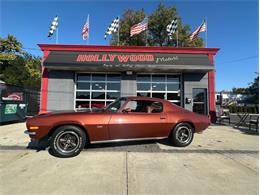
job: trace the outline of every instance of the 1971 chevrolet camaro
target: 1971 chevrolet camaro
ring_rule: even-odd
[[[187,146],[192,142],[194,133],[202,132],[209,126],[210,122],[207,116],[196,114],[173,104],[165,100],[155,98],[139,97],[122,97],[109,105],[103,109],[85,111],[56,113],[52,112],[39,115],[28,119],[26,124],[27,128],[26,132],[33,140],[40,140],[47,136],[50,141],[50,149],[55,156],[62,157],[71,157],[79,154],[86,144],[107,142],[122,141],[169,138],[174,146],[183,147]]]

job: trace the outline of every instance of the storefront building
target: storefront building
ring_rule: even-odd
[[[215,48],[179,48],[171,47],[103,46],[67,45],[60,45],[38,44],[43,52],[43,67],[40,112],[46,112],[60,110],[76,110],[84,108],[100,108],[105,106],[112,102],[119,97],[128,96],[141,96],[154,97],[166,99],[173,103],[195,112],[210,116],[212,121],[214,121],[215,111],[214,74],[214,57],[218,50]]]

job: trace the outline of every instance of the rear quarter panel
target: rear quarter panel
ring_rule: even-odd
[[[180,107],[174,106],[167,112],[169,120],[172,124],[171,130],[172,128],[173,130],[177,123],[186,122],[193,124],[195,132],[197,133],[202,131],[206,129],[210,124],[209,118],[206,116],[197,114],[190,111],[184,109]]]

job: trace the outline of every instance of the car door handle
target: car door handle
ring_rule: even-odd
[[[160,119],[166,119],[166,117],[164,116],[160,116]]]

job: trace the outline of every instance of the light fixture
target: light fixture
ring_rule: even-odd
[[[126,75],[132,75],[134,73],[131,71],[126,71]]]

